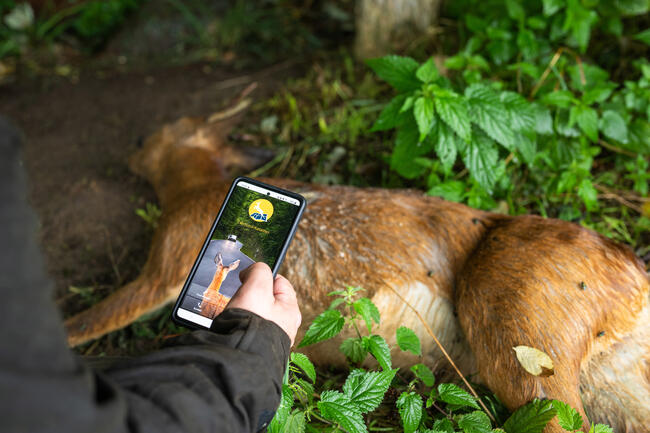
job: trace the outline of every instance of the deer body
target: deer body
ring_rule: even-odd
[[[237,268],[240,262],[239,259],[227,266],[223,266],[223,262],[221,253],[218,253],[214,260],[217,267],[213,278],[210,284],[202,294],[203,298],[200,307],[201,313],[208,317],[213,318],[223,310],[230,298],[226,297],[219,292],[220,288],[228,273]]]
[[[449,365],[400,296],[419,311],[463,373],[488,385],[511,410],[534,398],[557,398],[568,403],[595,422],[609,422],[616,432],[650,432],[650,339],[649,280],[640,260],[626,247],[572,223],[532,216],[512,217],[488,213],[412,191],[311,185],[288,180],[260,179],[265,182],[302,193],[309,203],[281,270],[296,287],[305,325],[330,304],[326,294],[345,285],[360,285],[382,313],[378,332],[394,345],[396,328],[408,325],[420,336],[425,363],[441,372]],[[131,159],[132,168],[152,181],[164,211],[140,277],[66,323],[72,346],[127,325],[144,313],[175,300],[230,183],[229,164],[252,168],[223,138],[224,126],[199,119],[182,119],[147,139],[144,149]],[[525,372],[517,363],[512,346],[528,345],[544,351],[555,361],[555,376],[537,378]],[[312,359],[323,364],[344,364],[345,359],[336,349],[347,333],[337,339],[306,348]],[[396,350],[392,353],[395,365],[412,365],[418,358]],[[556,423],[547,426],[546,433],[563,431]]]

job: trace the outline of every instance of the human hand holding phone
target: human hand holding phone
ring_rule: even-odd
[[[287,333],[293,346],[297,331],[301,323],[301,315],[297,301],[296,293],[291,284],[287,279],[279,275],[274,279],[270,267],[264,263],[257,262],[238,274],[242,285],[228,304],[226,308],[239,308],[250,311],[276,324]]]

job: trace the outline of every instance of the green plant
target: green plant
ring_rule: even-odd
[[[390,167],[411,183],[424,188],[431,194],[485,209],[503,209],[515,214],[533,212],[575,221],[636,246],[647,233],[649,212],[643,206],[647,201],[647,165],[650,152],[650,63],[645,59],[630,61],[625,71],[616,71],[618,80],[583,53],[588,53],[596,23],[604,24],[604,37],[632,40],[634,49],[647,54],[648,32],[633,22],[624,36],[621,22],[627,15],[647,11],[647,2],[621,2],[489,1],[464,0],[449,7],[473,13],[460,15],[459,36],[455,41],[461,48],[445,59],[443,74],[431,58],[421,63],[409,57],[391,56],[368,60],[367,65],[397,92],[374,122],[373,131],[395,131]],[[628,232],[607,229],[607,218],[619,220]],[[604,206],[603,200],[615,201],[619,206],[615,208]]]
[[[329,293],[334,298],[328,309],[315,318],[298,347],[315,344],[335,337],[346,327],[354,330],[355,337],[344,340],[340,348],[352,367],[339,390],[334,388],[332,381],[320,382],[316,369],[306,355],[296,352],[292,353],[282,389],[281,403],[275,416],[268,428],[269,433],[317,431],[360,433],[370,431],[389,431],[394,429],[379,425],[387,410],[397,412],[404,433],[448,432],[485,433],[500,431],[508,433],[541,433],[547,423],[555,417],[565,431],[576,431],[582,427],[582,418],[573,408],[559,401],[535,400],[517,410],[503,422],[499,422],[498,400],[485,396],[480,400],[454,383],[441,383],[436,386],[434,373],[423,363],[416,363],[406,373],[392,366],[390,348],[384,338],[372,331],[380,322],[381,318],[378,310],[370,299],[359,296],[363,289],[349,286],[345,289]],[[416,334],[408,328],[400,327],[396,333],[396,341],[400,349],[421,357],[421,344]],[[373,357],[380,368],[373,370],[360,368],[368,356]],[[603,424],[592,425],[591,433],[611,433],[611,429]],[[373,415],[383,410],[383,417]],[[488,409],[484,402],[489,402],[492,409]]]
[[[162,214],[162,211],[156,204],[147,202],[145,205],[145,208],[139,208],[135,210],[136,215],[142,218],[151,228],[155,230],[157,228],[158,222]]]

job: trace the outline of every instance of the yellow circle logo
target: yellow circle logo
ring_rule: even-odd
[[[272,203],[265,199],[259,199],[254,201],[253,201],[249,207],[249,215],[254,221],[261,222],[267,222],[271,217],[273,213],[274,209]]]

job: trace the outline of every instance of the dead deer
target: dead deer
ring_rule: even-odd
[[[227,297],[220,293],[219,290],[228,273],[238,268],[240,260],[236,260],[227,266],[223,266],[223,261],[221,253],[218,253],[214,260],[215,264],[217,267],[213,278],[210,284],[202,294],[203,299],[200,304],[199,308],[202,314],[209,318],[213,318],[223,310],[230,298]]]
[[[642,263],[629,248],[573,223],[534,216],[505,216],[478,210],[413,191],[306,184],[284,179],[261,179],[269,183],[304,194],[309,204],[280,272],[289,278],[297,289],[305,326],[329,305],[328,292],[349,285],[365,287],[365,294],[380,308],[382,320],[378,330],[394,348],[396,327],[409,326],[421,337],[425,362],[433,368],[446,366],[444,357],[404,300],[420,313],[464,374],[484,383],[512,410],[536,397],[559,399],[578,409],[585,420],[610,424],[618,432],[650,432],[650,334],[649,279]],[[138,317],[175,300],[206,235],[235,171],[247,172],[260,165],[266,156],[247,148],[227,144],[226,133],[233,118],[215,114],[208,118],[183,118],[158,130],[130,160],[130,169],[149,180],[158,195],[163,212],[141,275],[96,305],[66,321],[70,345],[75,346],[132,323]],[[512,347],[524,344],[546,352],[554,361],[555,374],[546,378],[530,375],[519,365]],[[320,364],[345,364],[343,357],[336,348],[346,334],[337,340],[308,347],[306,352]],[[412,365],[416,357],[397,350],[392,354],[395,365]],[[546,433],[564,431],[556,424],[549,424]]]

